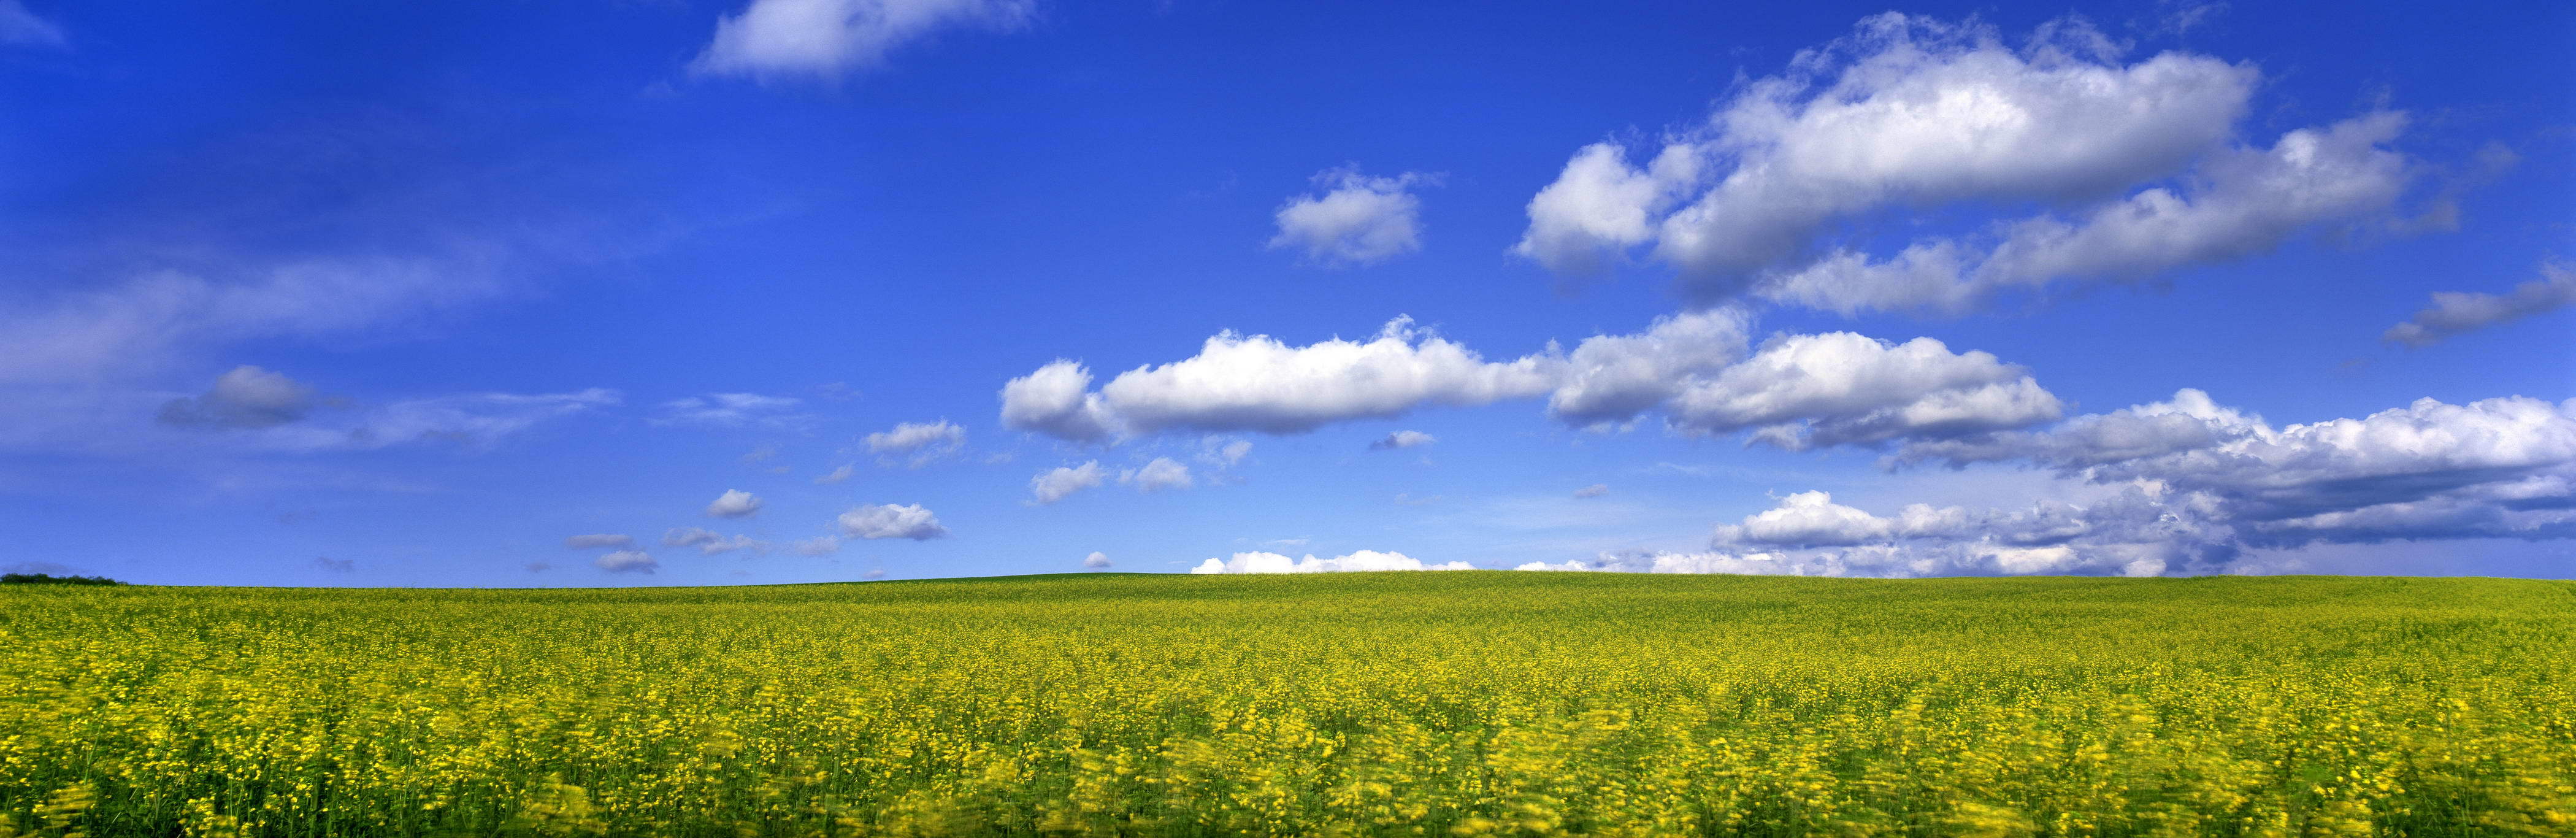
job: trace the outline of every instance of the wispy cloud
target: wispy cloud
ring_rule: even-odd
[[[799,76],[830,79],[883,64],[889,53],[902,46],[927,39],[941,31],[972,28],[1011,29],[1027,23],[1035,9],[1034,0],[754,0],[745,10],[719,20],[712,42],[688,67],[695,74],[769,78]]]

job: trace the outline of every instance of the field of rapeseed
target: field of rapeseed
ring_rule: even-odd
[[[2576,584],[2537,581],[2332,578],[1848,580],[1466,572],[1269,577],[1099,576],[741,588],[534,591],[0,588],[0,836],[1234,834],[1589,835],[2576,835]]]

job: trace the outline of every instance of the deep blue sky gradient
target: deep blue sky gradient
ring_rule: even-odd
[[[1524,206],[1580,146],[1610,137],[1645,143],[1886,6],[1841,4],[1046,3],[1022,30],[950,29],[896,49],[887,65],[830,79],[708,77],[686,69],[736,3],[26,3],[66,33],[65,47],[0,46],[0,302],[30,308],[162,270],[229,278],[305,258],[431,260],[503,289],[325,334],[251,334],[209,341],[90,390],[128,392],[138,405],[194,393],[239,364],[281,371],[352,408],[453,393],[619,390],[623,405],[540,425],[494,443],[308,453],[246,452],[222,434],[155,427],[146,408],[88,445],[0,448],[0,559],[174,584],[485,585],[707,584],[1069,571],[1096,549],[1127,570],[1174,570],[1241,550],[1330,555],[1366,548],[1500,567],[1622,550],[1700,550],[1709,531],[1809,488],[1882,513],[1909,502],[2012,504],[2046,480],[2014,469],[1880,471],[1874,449],[1793,453],[1642,428],[1609,436],[1562,429],[1529,403],[1457,408],[1268,437],[1218,485],[1147,495],[1108,485],[1049,506],[1027,502],[1031,474],[1094,457],[1113,467],[1196,451],[1196,439],[1147,440],[1093,452],[1001,427],[995,390],[1056,357],[1080,359],[1102,374],[1184,358],[1227,328],[1297,343],[1368,335],[1399,314],[1496,359],[1642,327],[1681,306],[1669,269],[1642,262],[1599,282],[1570,283],[1506,252],[1527,224]],[[2385,105],[2414,116],[2398,148],[2464,174],[2491,144],[2520,158],[2504,175],[2461,186],[2458,231],[2290,242],[2272,253],[1950,318],[1767,309],[1761,330],[1931,337],[2019,364],[2081,412],[2102,412],[2196,388],[2280,423],[2362,416],[2417,400],[2576,396],[2576,314],[2563,309],[2410,351],[2378,340],[2437,290],[2503,291],[2576,247],[2576,7],[2560,4],[2235,4],[2181,35],[2152,31],[2172,7],[2136,1],[2082,6],[1919,3],[1904,12],[1990,24],[2013,38],[2074,11],[2144,56],[2180,49],[2261,68],[2245,134],[2256,144]],[[1367,268],[1321,269],[1265,244],[1280,204],[1345,162],[1372,173],[1424,172],[1421,252]],[[782,542],[830,533],[832,516],[856,503],[925,504],[954,534],[938,541],[854,541],[830,557],[719,555],[651,545],[663,568],[651,577],[602,575],[564,536],[702,526]],[[2576,576],[2568,542],[2477,540],[2317,548],[2318,567],[2348,571]],[[802,397],[812,427],[708,429],[655,424],[661,402],[722,391]],[[896,423],[947,418],[968,429],[965,452],[912,470],[841,452]],[[1893,210],[1855,222],[1894,241],[2040,207]],[[709,522],[698,510],[729,487],[758,492],[769,506],[744,522]],[[1425,449],[1371,453],[1366,443],[1402,427],[1439,437]],[[810,480],[846,461],[859,475],[836,486]],[[1613,492],[1577,502],[1566,493],[1598,482]]]

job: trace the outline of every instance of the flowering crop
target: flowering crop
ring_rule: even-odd
[[[769,587],[535,591],[0,588],[0,836],[1122,834],[2239,836],[2576,835],[2576,584],[2532,581],[2327,578],[1858,580],[1462,572],[1260,577],[1094,576]]]

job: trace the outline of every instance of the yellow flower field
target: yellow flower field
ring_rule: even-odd
[[[516,591],[0,587],[0,834],[19,835],[1653,835],[2576,835],[2576,584],[2517,580],[2327,578],[1857,580],[1459,572],[1263,577],[1085,576],[771,587]]]

